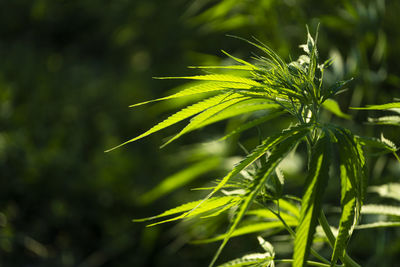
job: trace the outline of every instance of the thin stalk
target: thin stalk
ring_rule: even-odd
[[[329,242],[328,242],[332,249],[334,249],[334,247],[336,239],[333,234],[330,228],[330,226],[322,209],[321,211],[318,219],[320,224],[321,225],[324,232],[327,237]],[[355,267],[360,267],[362,266],[357,263],[345,252],[345,253],[344,257],[340,257],[340,258],[346,266]]]
[[[323,263],[312,261],[306,261],[306,264],[310,266],[327,267],[332,267],[330,266],[332,265]],[[274,260],[275,263],[293,263],[294,260],[292,259],[282,259],[278,260]],[[343,265],[333,265],[336,267],[340,267]]]

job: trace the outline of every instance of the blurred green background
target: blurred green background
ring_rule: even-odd
[[[174,102],[130,109],[128,105],[162,96],[184,82],[151,79],[155,76],[178,76],[200,73],[185,67],[190,65],[223,64],[226,60],[220,49],[249,60],[255,50],[244,42],[225,36],[231,34],[249,39],[255,36],[280,53],[285,59],[296,58],[300,52],[297,46],[305,41],[305,24],[314,32],[317,24],[321,23],[319,42],[320,56],[323,60],[333,56],[335,61],[326,77],[327,82],[354,77],[349,90],[337,98],[343,110],[352,114],[355,121],[339,121],[360,134],[378,136],[382,132],[400,146],[399,127],[385,126],[380,128],[363,124],[372,113],[348,111],[348,107],[389,102],[400,97],[400,25],[399,20],[400,2],[379,0],[363,1],[245,0],[168,0],[80,0],[0,0],[0,266],[206,266],[218,245],[188,245],[185,238],[177,238],[174,224],[145,228],[144,224],[132,223],[131,219],[149,216],[201,196],[201,192],[190,192],[189,188],[201,185],[220,176],[217,170],[206,175],[200,172],[196,181],[187,181],[188,186],[151,200],[141,197],[164,178],[177,172],[191,160],[185,152],[198,150],[187,144],[207,140],[224,131],[224,124],[189,135],[162,150],[158,149],[165,137],[175,132],[177,128],[152,136],[109,153],[103,151],[142,133],[183,102]],[[367,266],[394,266],[400,259],[400,235],[397,229],[368,230],[354,237],[352,248],[356,259]],[[391,156],[371,159],[371,184],[398,180],[400,173]],[[243,240],[226,249],[227,260],[237,253],[244,253],[256,248],[256,242]],[[188,153],[193,157],[207,157],[207,152]]]

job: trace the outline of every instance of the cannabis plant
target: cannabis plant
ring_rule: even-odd
[[[196,67],[209,70],[208,74],[182,77],[168,77],[160,79],[184,79],[200,81],[194,85],[172,95],[134,105],[136,106],[152,102],[195,95],[204,96],[202,100],[182,109],[142,134],[118,146],[135,141],[189,118],[190,122],[177,134],[166,142],[164,146],[190,132],[216,122],[244,114],[255,113],[257,117],[247,121],[221,138],[228,139],[250,129],[267,123],[274,118],[281,116],[292,117],[292,122],[285,129],[264,139],[223,177],[217,180],[215,186],[203,189],[209,191],[203,199],[191,202],[166,211],[159,215],[134,221],[144,221],[165,218],[150,225],[190,218],[199,218],[198,224],[205,217],[210,218],[226,212],[232,214],[226,233],[206,240],[210,242],[221,240],[221,244],[210,264],[214,265],[226,244],[232,237],[250,233],[261,233],[268,230],[287,231],[293,241],[293,256],[290,260],[276,258],[273,246],[260,235],[258,239],[265,253],[250,254],[226,263],[220,266],[273,266],[277,263],[288,262],[295,266],[337,266],[339,261],[346,266],[359,266],[346,252],[347,245],[353,232],[358,226],[367,190],[367,176],[364,149],[368,145],[382,152],[396,153],[396,146],[386,139],[369,138],[358,136],[348,129],[322,120],[322,110],[326,109],[340,116],[346,116],[340,110],[338,104],[332,98],[343,91],[344,87],[349,81],[341,81],[329,86],[324,84],[323,75],[331,60],[320,63],[317,48],[318,33],[314,39],[308,32],[306,44],[299,46],[305,52],[295,61],[287,63],[271,49],[257,40],[247,42],[261,50],[265,55],[255,57],[249,62],[235,57],[225,52],[226,56],[237,62],[237,65]],[[286,194],[283,187],[285,181],[280,164],[289,154],[305,147],[307,156],[307,173],[301,198]],[[340,218],[337,229],[329,224],[322,207],[324,193],[329,179],[340,180]],[[330,258],[325,257],[312,247],[318,238],[330,245],[332,252]],[[399,216],[398,211],[371,205],[365,212],[371,214],[379,213]],[[210,74],[213,69],[228,69],[234,71],[227,74]],[[380,226],[398,226],[398,221],[374,224]]]

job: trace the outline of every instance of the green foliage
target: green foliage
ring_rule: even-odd
[[[342,213],[339,225],[339,231],[335,241],[331,262],[332,264],[336,264],[338,257],[343,259],[346,247],[354,227],[357,223],[360,213],[365,191],[365,177],[364,168],[365,164],[364,159],[363,152],[357,139],[348,131],[344,130],[340,131],[335,131],[335,136],[338,142],[340,159],[341,191],[341,199]]]
[[[393,103],[388,103],[380,105],[368,105],[367,107],[363,107],[353,108],[353,109],[370,110],[385,110],[396,109],[400,108],[400,102],[395,102]]]
[[[368,121],[373,124],[384,125],[389,125],[400,126],[400,115],[399,117],[400,111],[400,102],[393,102],[395,103],[390,103],[379,105],[370,105],[366,107],[353,108],[353,109],[366,110],[381,110],[379,111],[387,110],[396,113],[396,115],[383,116],[376,118],[368,118]]]
[[[204,214],[217,209],[221,210],[221,207],[224,211],[227,207],[229,208],[237,204],[240,200],[240,198],[236,196],[225,196],[219,197],[210,198],[206,200],[201,200],[188,203],[184,204],[180,206],[166,211],[158,215],[152,217],[141,219],[136,219],[132,221],[138,222],[156,219],[176,214],[181,213],[179,216],[149,225],[150,226],[172,221],[178,220],[183,218],[195,216],[201,214],[205,216]]]
[[[288,132],[291,136],[278,143],[271,149],[271,153],[268,157],[267,161],[263,167],[259,169],[245,195],[242,197],[240,205],[234,219],[229,228],[226,235],[211,264],[210,263],[211,267],[217,259],[222,250],[232,235],[236,228],[239,223],[242,219],[265,184],[277,166],[280,162],[293,148],[308,132],[307,129],[300,129],[303,131],[296,131],[296,128],[289,131]]]
[[[297,60],[287,63],[272,50],[260,42],[245,41],[261,50],[266,56],[256,56],[253,64],[226,54],[241,65],[225,67],[233,70],[232,74],[213,74],[179,77],[175,79],[203,80],[206,84],[186,89],[171,96],[155,100],[163,100],[205,92],[218,92],[217,95],[207,98],[181,110],[141,135],[122,144],[135,141],[191,117],[190,122],[165,145],[187,133],[218,121],[257,111],[267,111],[267,115],[248,121],[224,136],[221,141],[251,128],[261,125],[274,117],[290,114],[292,118],[292,125],[266,138],[243,159],[214,186],[204,199],[186,204],[153,217],[134,221],[152,220],[179,213],[180,215],[150,225],[198,216],[208,219],[229,210],[231,214],[229,226],[225,234],[193,242],[201,243],[223,240],[210,265],[213,266],[231,237],[261,232],[286,230],[293,238],[293,259],[286,260],[296,266],[303,266],[307,264],[319,266],[335,266],[339,259],[347,266],[359,266],[345,252],[353,231],[359,222],[361,212],[366,213],[376,213],[397,216],[398,209],[393,207],[373,206],[363,206],[367,189],[367,177],[365,167],[364,147],[370,143],[387,153],[397,150],[389,140],[358,137],[349,130],[329,123],[323,122],[320,115],[323,107],[341,118],[351,119],[341,111],[337,102],[331,98],[340,93],[346,82],[338,82],[331,86],[324,86],[323,81],[324,70],[331,64],[330,60],[320,65],[317,47],[318,33],[314,39],[308,32],[306,44],[300,46],[304,52]],[[279,166],[289,153],[295,153],[302,142],[306,143],[308,159],[307,170],[300,211],[298,207],[283,199],[288,196],[283,195],[284,176]],[[341,212],[337,235],[333,235],[322,208],[324,194],[331,174],[330,170],[335,155],[338,159],[341,185]],[[269,250],[263,254],[250,254],[229,262],[220,266],[274,266],[274,254],[272,246],[265,241],[260,242]],[[314,237],[318,223],[322,226],[328,243],[333,249],[330,262],[313,249]],[[171,183],[171,177],[164,181],[152,192],[154,199],[163,186]],[[396,222],[378,222],[375,227],[396,226]],[[309,262],[311,252],[320,262]],[[384,105],[377,108],[390,108],[394,105]],[[277,206],[275,211],[270,205],[275,202]],[[215,66],[203,68],[219,69]],[[216,197],[215,193],[226,195]],[[255,208],[261,205],[264,209]],[[246,72],[234,72],[238,70]]]
[[[331,99],[327,99],[323,104],[323,107],[331,112],[337,116],[342,118],[349,119],[352,117],[347,114],[343,113],[340,109],[340,108],[338,104],[335,100]]]
[[[359,107],[398,101],[400,46],[399,1],[369,0],[314,1],[272,0],[205,0],[65,1],[43,0],[0,1],[0,196],[0,266],[188,266],[199,267],[208,264],[215,245],[180,245],[195,240],[204,240],[224,235],[237,207],[228,205],[181,222],[166,231],[171,225],[145,228],[139,223],[132,224],[129,219],[149,216],[154,211],[161,211],[195,199],[203,199],[247,152],[297,121],[283,109],[255,110],[263,105],[278,105],[261,99],[233,104],[226,113],[209,118],[206,123],[250,107],[254,110],[209,125],[202,131],[194,131],[163,150],[154,149],[186,122],[188,118],[159,133],[112,153],[104,154],[103,150],[144,132],[170,112],[225,91],[225,82],[190,80],[181,96],[133,110],[125,109],[131,104],[177,93],[183,80],[152,80],[151,76],[231,75],[249,78],[260,62],[248,56],[258,54],[245,43],[224,37],[227,33],[248,38],[255,36],[275,49],[286,63],[298,58],[296,46],[303,40],[305,23],[313,29],[320,20],[322,28],[318,44],[320,58],[331,57],[330,67],[324,71],[324,87],[331,92],[344,92],[333,97],[345,114],[350,114],[353,120],[344,120],[325,108],[331,99],[323,101],[320,121],[339,124],[355,133],[365,150],[368,181],[373,186],[367,188],[366,205],[398,206],[398,190],[394,184],[400,176],[400,168],[395,159],[397,148],[389,143],[400,144],[398,112],[394,110],[348,110],[348,106]],[[221,256],[227,261],[249,253],[265,253],[254,248],[255,235],[261,235],[275,246],[277,253],[275,264],[289,265],[292,252],[292,231],[297,225],[291,216],[302,204],[292,196],[302,197],[304,179],[307,175],[307,141],[299,144],[278,166],[235,230],[252,225],[264,225],[265,229],[229,241]],[[400,254],[398,216],[370,213],[359,218],[353,234],[345,250],[363,266],[397,266]],[[321,227],[317,226],[312,248],[326,259],[330,259],[343,208],[340,204],[340,156],[338,143],[333,140],[333,152],[330,179],[324,195],[323,206],[334,236],[329,245]],[[267,152],[231,178],[214,196],[244,194],[258,168],[262,166],[271,151]],[[324,261],[311,250],[309,265]],[[233,55],[215,57],[221,47]],[[199,143],[225,136],[227,141]],[[233,81],[227,88],[247,86]],[[283,201],[289,202],[292,210],[287,210]],[[250,59],[248,66],[239,58]],[[187,187],[203,189],[188,192]],[[187,65],[201,66],[186,70]],[[278,227],[267,228],[271,222]]]

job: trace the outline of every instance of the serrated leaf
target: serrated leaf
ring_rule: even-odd
[[[309,129],[306,128],[301,131],[299,131],[287,137],[277,144],[273,146],[273,148],[265,164],[259,172],[260,175],[257,175],[248,191],[248,192],[242,200],[239,206],[238,211],[222,243],[214,257],[210,265],[211,266],[214,264],[222,250],[234,232],[239,223],[245,214],[257,195],[263,187],[265,183],[277,166],[286,155],[303,139],[305,135],[309,133]],[[291,131],[293,132],[293,128]]]
[[[192,76],[172,77],[155,77],[158,79],[181,79],[196,80],[213,81],[228,82],[232,82],[244,84],[254,86],[261,86],[261,84],[251,79],[233,75],[223,74],[212,74],[208,75],[200,75]]]
[[[205,110],[191,119],[189,124],[184,128],[176,135],[170,139],[164,144],[161,146],[163,147],[177,139],[184,134],[199,128],[205,125],[204,122],[211,118],[220,112],[235,104],[249,99],[249,97],[243,97],[242,95],[233,93],[229,95],[221,102]]]
[[[393,152],[397,150],[396,146],[392,146],[395,145],[391,142],[389,143],[387,142],[383,142],[383,140],[381,139],[376,138],[372,137],[364,137],[358,136],[357,138],[362,145],[364,146],[376,148],[386,150],[386,152]]]
[[[199,102],[195,104],[189,106],[179,111],[151,128],[147,131],[140,135],[121,144],[106,151],[107,152],[111,151],[122,146],[140,139],[170,126],[188,118],[208,109],[221,103],[231,94],[227,93],[224,94],[220,94]]]
[[[243,90],[250,89],[252,86],[245,84],[236,83],[230,82],[203,82],[200,84],[194,85],[180,91],[172,95],[152,100],[130,105],[130,107],[134,107],[150,103],[155,102],[176,98],[189,96],[197,94],[228,90],[242,89]]]
[[[150,226],[158,224],[177,220],[183,218],[187,216],[193,216],[210,211],[222,207],[231,203],[236,203],[240,201],[240,197],[236,196],[224,196],[222,197],[216,197],[210,198],[206,200],[200,200],[184,204],[172,209],[166,211],[158,215],[146,218],[140,219],[134,219],[133,222],[140,222],[152,220],[180,213],[184,213],[180,215],[171,219],[166,220],[158,223],[149,225]],[[197,207],[201,203],[205,204],[203,206]],[[192,210],[196,207],[196,210]]]
[[[339,105],[338,104],[335,100],[331,99],[328,99],[324,101],[322,105],[323,107],[331,112],[337,116],[346,119],[351,119],[351,116],[342,112]]]
[[[355,225],[356,225],[358,217],[356,215],[356,199],[355,194],[352,190],[350,181],[347,179],[346,183],[348,187],[345,193],[344,197],[342,201],[342,212],[339,224],[338,234],[335,241],[334,248],[331,259],[331,266],[334,266],[339,258],[343,258],[345,255],[345,251],[348,242],[352,234]]]
[[[338,141],[338,146],[340,157],[340,172],[342,192],[341,201],[342,210],[337,237],[335,241],[334,248],[331,259],[331,266],[334,266],[339,258],[343,258],[345,254],[345,249],[358,219],[359,213],[356,209],[357,199],[357,193],[351,182],[360,179],[358,171],[361,166],[357,166],[357,160],[355,159],[356,155],[352,152],[351,148],[353,145],[340,131],[336,131],[335,137]]]
[[[264,101],[266,100],[260,99],[251,99],[243,101],[239,103],[234,104],[223,110],[206,120],[198,126],[199,128],[213,123],[233,117],[244,114],[261,110],[270,110],[279,108],[280,106],[276,104],[269,102]]]
[[[351,109],[364,110],[388,110],[396,108],[396,109],[400,108],[400,102],[395,102],[393,103],[389,103],[378,105],[369,105],[366,107],[351,107]]]
[[[357,214],[359,214],[361,209],[362,204],[365,196],[367,185],[365,170],[365,159],[363,149],[363,143],[360,138],[354,135],[348,130],[341,127],[331,127],[330,131],[333,131],[334,135],[337,139],[341,149],[348,155],[346,164],[349,169],[349,175],[347,176],[353,187],[356,193],[357,199]],[[342,186],[342,199],[344,195],[345,186]]]
[[[294,243],[294,247],[293,266],[305,266],[309,254],[318,217],[320,210],[322,197],[328,180],[330,160],[330,147],[329,136],[326,134],[317,141],[311,157],[311,162],[309,174],[306,181],[306,190],[302,199],[302,202],[299,225],[296,230],[296,235]]]
[[[344,91],[343,88],[346,85],[351,81],[354,79],[349,79],[349,80],[337,82],[330,87],[324,90],[325,89],[322,89],[323,95],[323,101],[325,101],[331,97],[340,93]]]
[[[268,230],[285,229],[285,228],[282,222],[277,220],[278,221],[264,222],[253,222],[250,224],[242,226],[239,227],[232,232],[230,238],[244,235],[248,234],[264,232]],[[192,243],[195,244],[199,244],[215,242],[217,241],[224,240],[228,235],[226,232],[225,234],[219,235],[215,237],[207,239],[193,241]],[[297,221],[292,219],[287,221],[287,225],[291,226],[295,226],[297,225]]]
[[[240,70],[248,70],[250,71],[255,69],[256,68],[255,66],[237,65],[231,65],[227,66],[190,66],[187,68],[202,69],[223,69]]]
[[[341,196],[342,212],[339,226],[338,235],[335,241],[331,264],[335,265],[338,258],[344,260],[345,254],[345,248],[355,226],[359,219],[360,213],[364,198],[367,184],[365,170],[365,161],[362,148],[363,143],[359,137],[353,135],[349,130],[339,127],[328,126],[333,135],[332,134],[332,139],[338,143],[340,158],[341,188]]]

